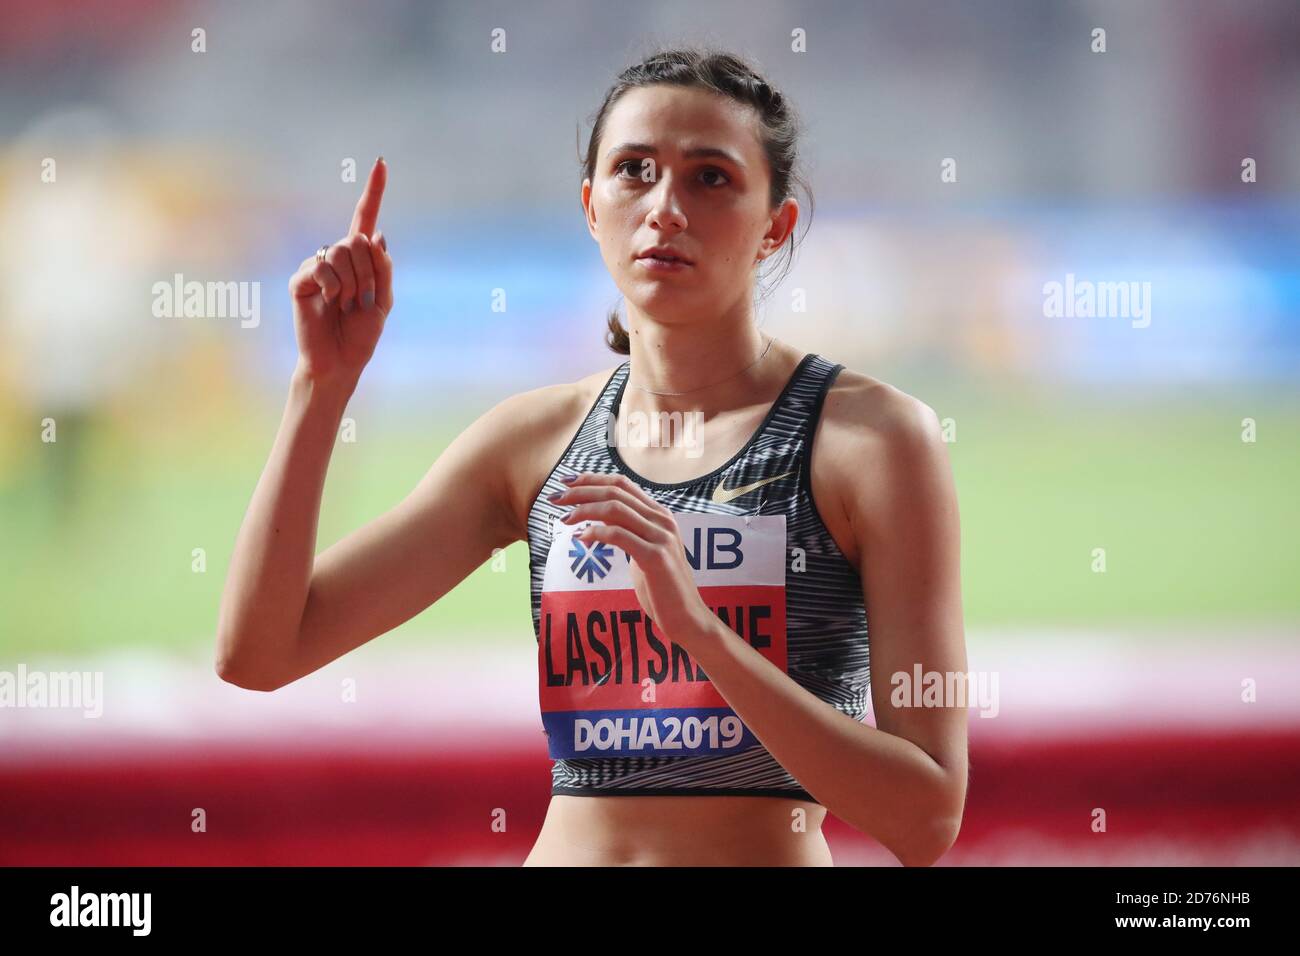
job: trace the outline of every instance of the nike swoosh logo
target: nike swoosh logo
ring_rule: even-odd
[[[741,487],[730,489],[725,488],[725,479],[719,481],[712,494],[711,501],[715,503],[727,503],[764,485],[788,476],[795,472],[786,472],[784,474],[761,480]]]

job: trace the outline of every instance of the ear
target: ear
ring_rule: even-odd
[[[592,187],[590,178],[584,178],[580,193],[580,200],[589,231],[593,239],[597,239],[596,213],[592,199]]]
[[[772,215],[767,232],[762,237],[756,257],[756,263],[768,257],[778,250],[793,232],[798,219],[799,209],[797,200],[792,197],[786,199]]]

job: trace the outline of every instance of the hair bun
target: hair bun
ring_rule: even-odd
[[[760,80],[756,76],[755,81],[755,87],[756,93],[759,99],[765,107],[779,108],[782,101],[781,94],[764,81]]]

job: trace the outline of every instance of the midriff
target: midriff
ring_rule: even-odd
[[[826,813],[823,806],[805,800],[759,796],[587,796],[553,795],[538,839],[522,865],[532,866],[833,866],[829,847],[820,829]]]

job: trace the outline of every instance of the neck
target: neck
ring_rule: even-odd
[[[751,304],[707,321],[668,325],[628,303],[630,374],[624,400],[648,410],[676,410],[728,403],[728,397],[752,393],[777,363],[772,360],[779,347],[774,343],[763,360],[756,363],[768,341],[757,329]],[[657,392],[680,392],[685,394],[653,394]]]

